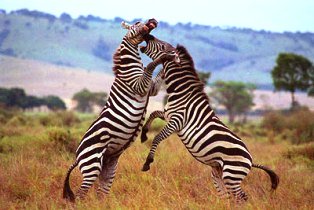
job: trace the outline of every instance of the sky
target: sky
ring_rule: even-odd
[[[127,1],[117,0],[112,1],[104,0],[0,0],[0,8],[4,9],[8,12],[25,8],[31,10],[36,10],[52,14],[59,17],[64,12],[70,14],[72,18],[76,18],[80,15],[90,15],[98,16],[105,19],[112,19],[116,17],[120,17],[126,20],[132,20],[136,18],[141,18],[145,20],[153,17],[159,21],[164,21],[170,24],[175,24],[179,22],[215,26],[225,27],[250,28],[256,30],[263,30],[277,32],[283,32],[287,31],[292,32],[314,32],[314,0],[188,0],[158,0],[154,1],[144,0],[125,0]]]

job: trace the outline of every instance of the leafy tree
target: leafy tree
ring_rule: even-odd
[[[94,95],[94,104],[100,107],[102,107],[106,104],[107,100],[108,94],[104,92],[97,92],[93,93]]]
[[[66,106],[62,99],[60,99],[60,98],[56,96],[50,95],[51,96],[44,97],[43,100],[45,102],[43,102],[49,109],[54,110],[65,110],[66,108]]]
[[[4,88],[0,88],[0,103],[6,106],[7,107],[16,107],[24,109],[29,108],[37,107],[43,105],[43,101],[42,99],[35,96],[31,96],[27,95],[26,94],[24,90],[20,88],[14,88],[8,89]]]
[[[77,103],[76,110],[80,111],[81,112],[92,112],[93,108],[93,105],[102,106],[104,106],[106,102],[107,97],[107,93],[103,92],[90,92],[89,90],[85,89],[84,89],[80,91],[76,93],[75,93],[72,99],[76,101]]]
[[[302,56],[291,53],[280,53],[277,58],[276,65],[273,69],[271,73],[275,90],[288,90],[291,94],[291,107],[293,108],[297,103],[295,99],[295,94],[294,96],[296,90],[308,90],[309,95],[312,95],[313,89],[313,79],[314,81],[313,74],[313,64],[306,58]]]
[[[208,72],[198,71],[197,70],[198,76],[202,82],[206,85],[207,85],[208,81],[209,77],[210,79],[211,73],[212,72]]]
[[[70,15],[66,13],[62,13],[60,16],[61,23],[62,22],[67,23],[71,23],[72,21],[72,19]]]
[[[20,107],[24,109],[29,108],[39,107],[40,106],[44,104],[44,100],[35,96],[27,96],[27,94],[23,100],[22,104],[20,104]]]
[[[226,108],[228,115],[230,124],[231,123],[233,123],[235,119],[236,115],[246,114],[254,104],[253,101],[253,91],[256,87],[252,84],[246,84],[241,82],[231,81],[227,82],[223,81],[216,81],[213,85],[213,89],[210,95],[214,98],[213,99]]]

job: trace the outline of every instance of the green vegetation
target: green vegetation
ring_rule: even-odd
[[[228,114],[230,123],[234,122],[237,115],[245,115],[251,108],[254,105],[253,100],[253,91],[256,87],[252,84],[246,84],[241,82],[231,81],[227,82],[223,81],[216,81],[213,85],[213,89],[210,95],[214,101],[217,101],[219,105],[224,106]]]
[[[314,142],[314,113],[306,109],[300,109],[300,110],[289,112],[279,112],[281,111],[273,112],[269,112],[263,117],[262,126],[270,132],[274,139],[276,135],[280,138],[290,140],[293,144],[297,144],[309,142]]]
[[[55,96],[49,96],[41,98],[34,96],[30,96],[25,93],[24,89],[18,88],[13,88],[9,89],[5,88],[0,88],[0,105],[12,108],[12,107],[24,109],[32,108],[37,107],[44,105],[46,105],[49,109],[54,110],[65,110],[66,108],[65,104],[59,97]]]
[[[273,83],[276,90],[288,90],[291,94],[291,107],[294,108],[297,104],[294,94],[297,90],[304,90],[302,91],[308,90],[309,95],[311,95],[312,90],[314,86],[314,67],[310,60],[302,56],[291,53],[281,53],[277,56],[276,65],[273,69],[271,73],[273,79]]]
[[[233,209],[235,204],[231,201],[219,198],[210,178],[210,168],[196,161],[190,156],[177,136],[173,135],[162,143],[156,154],[156,159],[149,173],[140,172],[150,146],[150,142],[143,144],[138,140],[128,149],[122,155],[119,162],[116,178],[110,193],[104,200],[98,200],[95,194],[95,188],[91,189],[86,200],[74,204],[68,203],[62,199],[62,189],[66,171],[75,158],[74,152],[81,138],[95,116],[88,114],[78,114],[64,112],[45,114],[24,113],[0,109],[0,172],[0,209],[144,209]],[[230,127],[244,139],[256,163],[262,163],[274,169],[281,179],[278,189],[273,193],[269,192],[270,182],[268,176],[260,170],[253,170],[244,181],[243,188],[249,195],[249,201],[239,207],[243,209],[313,209],[313,196],[314,178],[313,174],[314,164],[313,156],[314,152],[313,139],[306,144],[292,145],[284,135],[286,131],[282,130],[278,132],[272,131],[256,122],[245,124],[234,124]],[[71,185],[73,190],[77,190],[81,182],[82,177],[76,168],[71,177]],[[154,137],[163,124],[162,120],[153,123],[152,130],[149,134],[149,140]],[[299,123],[302,128],[304,120],[295,120],[292,124]],[[308,119],[313,119],[313,114],[307,111],[303,116],[312,114]],[[303,119],[299,115],[290,118]],[[274,140],[270,134],[273,132],[276,134]]]
[[[80,91],[76,93],[75,93],[72,99],[77,102],[76,108],[75,109],[80,112],[92,112],[93,110],[93,106],[95,105],[101,107],[103,107],[106,103],[108,95],[104,92],[90,92],[89,90],[85,89],[84,89]]]
[[[211,72],[209,72],[197,71],[198,75],[198,76],[202,82],[206,85],[208,84],[208,80],[209,80],[211,76]]]

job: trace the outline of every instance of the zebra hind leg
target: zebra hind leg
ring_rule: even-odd
[[[100,174],[99,180],[100,182],[100,186],[98,187],[97,194],[98,197],[105,197],[109,192],[113,182],[116,172],[118,160],[119,157],[115,157],[107,160],[104,160],[101,173]]]
[[[242,182],[246,175],[240,174],[233,174],[229,172],[223,171],[223,173],[222,175],[224,184],[228,192],[228,193],[233,195],[237,203],[241,203],[248,200],[248,197],[246,193],[242,190],[241,185]]]
[[[218,167],[212,167],[211,177],[214,185],[218,193],[219,197],[225,198],[229,198],[229,194],[224,184],[222,177],[222,170],[220,166],[216,166]]]
[[[83,180],[81,185],[79,189],[76,194],[77,198],[81,200],[85,200],[84,199],[88,191],[94,183],[99,176],[100,172],[100,167],[93,167],[93,170],[83,171],[82,172],[83,176]],[[100,162],[99,165],[100,166]]]

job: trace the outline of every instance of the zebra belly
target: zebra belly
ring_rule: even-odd
[[[134,115],[129,114],[132,110],[128,112],[123,113],[123,117],[116,113],[112,109],[108,108],[107,110],[103,112],[103,115],[96,120],[85,134],[77,150],[77,159],[80,161],[92,155],[98,154],[99,159],[106,151],[106,155],[111,155],[121,151],[127,148],[136,138],[138,134],[143,123],[143,117],[146,109],[140,109],[136,110]]]
[[[249,168],[252,164],[252,160],[251,156],[249,152],[242,141],[236,137],[227,129],[223,125],[213,121],[210,121],[201,126],[193,125],[188,128],[182,129],[178,134],[184,144],[192,156],[199,161],[205,164],[209,165],[214,166],[218,163],[223,166],[225,162],[232,163],[235,165],[244,165]]]

